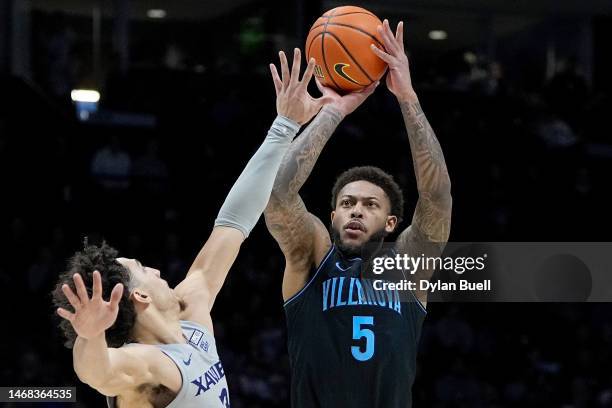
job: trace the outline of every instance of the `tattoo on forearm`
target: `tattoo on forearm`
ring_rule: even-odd
[[[422,240],[437,242],[444,242],[448,240],[450,229],[450,221],[452,201],[450,193],[450,180],[443,153],[435,134],[424,113],[419,102],[410,103],[402,102],[401,108],[408,134],[419,193],[419,199],[412,222],[412,234],[418,234]],[[414,235],[409,239],[415,239]]]
[[[274,193],[279,197],[296,195],[309,176],[323,148],[340,122],[342,118],[341,114],[333,109],[328,107],[321,111],[313,121],[304,131],[292,145],[284,157],[280,167],[275,181],[273,194]]]
[[[410,113],[412,113],[412,117],[417,118],[421,117],[422,115],[424,118],[424,113],[419,102],[418,104],[418,102],[414,104],[407,104],[407,108]],[[424,129],[424,124],[420,121],[415,121],[414,124],[417,128],[417,130],[420,130]],[[402,104],[402,109],[404,109],[404,107]]]
[[[413,103],[404,102],[400,105],[408,133],[419,191],[437,192],[450,187],[450,181],[442,150],[433,130],[424,113],[419,102]]]

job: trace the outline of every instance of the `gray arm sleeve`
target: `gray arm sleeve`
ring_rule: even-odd
[[[247,164],[243,171],[233,186],[220,210],[214,225],[219,226],[227,226],[235,228],[241,231],[246,239],[267,205],[276,175],[282,159],[299,130],[299,126],[296,122],[279,115],[274,121],[263,143]]]

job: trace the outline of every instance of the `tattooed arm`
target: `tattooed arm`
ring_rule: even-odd
[[[407,235],[411,234],[426,242],[436,242],[441,251],[449,238],[452,200],[450,191],[451,185],[442,150],[433,130],[421,108],[419,100],[415,97],[400,101],[401,108],[409,139],[419,195],[411,227],[407,228],[399,237],[405,239]]]
[[[440,256],[449,238],[452,206],[451,185],[444,158],[441,148],[432,128],[424,114],[417,98],[413,98],[399,101],[409,138],[419,195],[412,220],[412,224],[401,233],[397,240],[398,247],[407,253],[416,256],[423,254],[427,256]],[[424,269],[416,272],[414,280],[430,279],[434,271]],[[417,291],[416,296],[425,305],[427,300],[427,291]]]
[[[305,286],[311,267],[319,264],[332,244],[327,228],[320,219],[308,212],[298,192],[310,174],[323,148],[342,119],[357,108],[374,90],[379,83],[373,84],[362,91],[349,94],[341,97],[332,90],[317,83],[324,96],[331,98],[332,102],[324,107],[310,124],[292,144],[284,157],[276,177],[271,196],[264,214],[268,229],[279,245],[285,257],[286,262],[282,290],[284,300],[288,300]]]
[[[408,60],[404,50],[403,39],[403,22],[399,23],[394,37],[387,20],[383,20],[383,26],[379,28],[387,53],[373,46],[372,51],[390,65],[387,79],[387,85],[391,92],[398,98],[409,138],[419,195],[411,225],[399,235],[397,242],[399,249],[412,255],[439,256],[449,238],[452,202],[450,180],[441,147],[423,111],[412,86]],[[421,270],[416,273],[416,280],[431,278],[432,270]],[[427,292],[417,291],[417,299],[426,304]]]

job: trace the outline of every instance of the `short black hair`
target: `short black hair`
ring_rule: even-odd
[[[136,310],[129,298],[129,289],[132,278],[128,270],[116,260],[119,252],[104,241],[100,246],[90,245],[85,241],[83,250],[75,253],[68,262],[68,269],[61,274],[55,288],[52,293],[53,303],[56,308],[61,307],[70,311],[74,311],[61,289],[62,285],[66,284],[76,293],[73,277],[74,273],[80,273],[90,297],[92,293],[93,273],[96,270],[100,272],[102,284],[102,295],[105,300],[110,299],[110,293],[117,283],[122,283],[124,287],[123,295],[119,303],[119,309],[116,321],[106,332],[106,340],[109,347],[120,347],[131,339],[131,332],[136,320]],[[72,349],[77,336],[70,322],[62,318],[59,325],[66,339],[65,346]]]
[[[367,181],[381,188],[385,193],[389,200],[391,209],[390,213],[398,218],[398,224],[403,220],[404,205],[403,192],[392,176],[381,169],[373,166],[361,166],[348,169],[338,176],[332,189],[332,195],[331,204],[332,208],[336,208],[336,203],[338,195],[342,188],[348,184],[357,181]]]

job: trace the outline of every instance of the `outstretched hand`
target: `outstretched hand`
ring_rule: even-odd
[[[76,290],[76,295],[67,284],[62,285],[62,291],[74,309],[74,313],[62,308],[58,308],[57,313],[63,318],[70,322],[78,336],[87,339],[93,338],[101,334],[113,325],[117,318],[119,306],[119,302],[123,294],[124,287],[121,283],[116,284],[111,293],[110,299],[107,303],[102,297],[102,285],[100,273],[94,270],[93,277],[92,297],[90,299],[81,275],[77,273],[73,277]]]
[[[301,81],[299,79],[301,60],[301,53],[299,49],[295,47],[293,62],[291,72],[289,70],[287,59],[283,51],[279,52],[281,71],[281,76],[279,76],[276,66],[270,63],[270,68],[275,88],[277,98],[276,101],[277,113],[290,119],[302,125],[314,117],[325,103],[329,102],[330,98],[324,95],[319,98],[313,98],[308,92],[307,88],[314,72],[315,62],[314,58],[311,58]]]
[[[412,85],[408,59],[404,49],[403,34],[403,22],[400,21],[397,26],[395,36],[391,30],[388,20],[385,19],[382,26],[377,27],[378,33],[381,35],[386,52],[372,44],[371,49],[378,57],[388,64],[388,72],[386,82],[388,89],[400,100],[405,100],[417,97]]]

